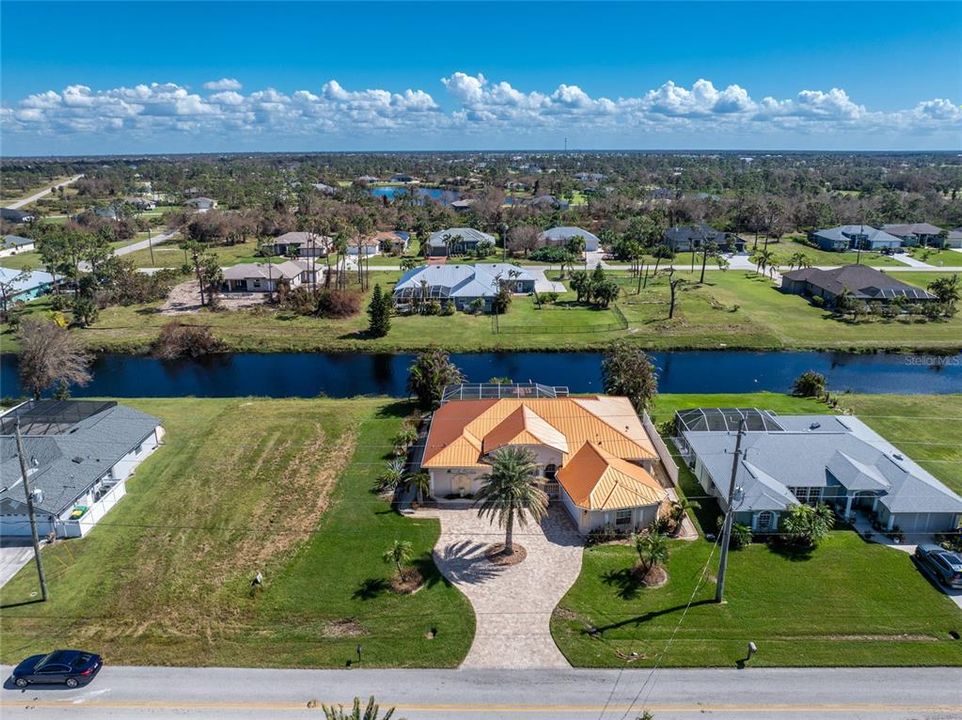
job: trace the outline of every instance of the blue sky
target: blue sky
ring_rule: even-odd
[[[962,3],[671,2],[667,3],[296,3],[4,2],[0,6],[3,154],[268,150],[555,148],[568,136],[569,147],[624,148],[958,149],[962,143]]]

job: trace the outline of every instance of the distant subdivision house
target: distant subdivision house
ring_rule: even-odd
[[[370,240],[378,245],[382,252],[388,252],[396,254],[402,254],[408,250],[410,243],[410,233],[405,231],[391,230],[389,231],[380,231],[375,233]]]
[[[310,232],[297,231],[285,233],[273,239],[271,248],[274,255],[281,256],[293,256],[299,258],[324,257],[328,255],[333,241],[330,237]]]
[[[458,254],[467,254],[475,251],[480,243],[488,243],[493,247],[495,243],[495,237],[489,234],[473,228],[460,227],[441,230],[431,233],[428,239],[428,250],[430,256],[444,256]]]
[[[663,237],[665,244],[675,252],[688,252],[700,250],[708,243],[714,243],[719,249],[737,252],[742,252],[745,248],[745,241],[737,235],[718,230],[702,223],[703,224],[673,226],[665,231]]]
[[[276,292],[281,285],[286,285],[289,289],[293,289],[305,283],[311,282],[311,268],[304,260],[289,260],[274,265],[249,263],[234,265],[223,269],[224,282],[222,286],[222,292]]]
[[[33,214],[22,211],[18,209],[8,208],[2,208],[0,211],[0,218],[4,221],[17,224],[32,222],[36,218]]]
[[[15,435],[18,422],[23,439],[28,478],[40,536],[77,537],[85,535],[125,494],[127,480],[141,462],[157,448],[165,435],[160,419],[114,402],[75,400],[30,400],[0,415],[0,463],[4,488],[0,493],[0,538],[28,537],[31,533]]]
[[[594,252],[599,250],[600,246],[600,241],[598,237],[592,233],[579,227],[569,226],[559,226],[548,229],[539,235],[539,240],[546,245],[564,246],[571,239],[579,236],[583,238],[585,242],[585,250],[588,252]]]
[[[962,249],[962,226],[949,231],[945,243],[944,247],[954,249]]]
[[[183,204],[200,212],[206,212],[217,207],[217,201],[207,197],[195,197],[188,200]]]
[[[905,246],[921,246],[941,248],[944,244],[947,233],[943,229],[928,223],[910,223],[908,224],[884,224],[881,229],[885,232],[900,239]]]
[[[432,418],[420,466],[431,475],[431,494],[440,501],[473,496],[481,487],[497,450],[515,446],[528,450],[536,460],[536,482],[542,484],[551,500],[560,501],[582,534],[607,526],[627,532],[649,527],[666,508],[670,495],[657,479],[659,457],[650,438],[627,398],[610,396],[572,397],[547,397],[528,391],[535,386],[498,385],[498,397],[482,391],[476,394],[477,399],[454,399],[444,402]]]
[[[22,252],[27,252],[32,251],[35,247],[35,241],[30,238],[10,234],[0,237],[0,257],[10,256]]]
[[[809,233],[809,240],[817,244],[821,250],[842,252],[847,250],[890,251],[899,248],[903,243],[902,239],[868,225],[847,225],[813,231]]]
[[[933,294],[919,287],[905,283],[872,267],[859,264],[853,264],[830,270],[814,268],[805,268],[788,272],[782,275],[781,288],[784,292],[803,295],[810,297],[821,296],[828,305],[834,305],[841,294],[847,290],[852,299],[866,302],[899,300],[912,303],[933,301],[937,299]]]
[[[535,277],[518,265],[496,263],[471,265],[449,264],[420,266],[407,271],[395,285],[393,296],[396,305],[416,304],[423,301],[438,300],[443,304],[453,302],[457,310],[471,309],[476,300],[480,300],[486,313],[491,311],[493,300],[498,294],[502,283],[506,283],[512,293],[532,293],[535,288]]]
[[[850,519],[859,513],[890,531],[897,529],[910,536],[956,529],[962,516],[962,499],[856,417],[821,415],[777,415],[765,410],[704,408],[681,411],[675,415],[675,442],[703,489],[726,510],[737,433],[740,422],[744,419],[746,431],[736,469],[735,521],[749,526],[757,533],[778,532],[785,513],[798,504],[830,504],[839,516]]]
[[[54,278],[52,274],[41,271],[25,271],[0,267],[0,283],[2,283],[5,302],[29,301],[47,293],[54,288]]]

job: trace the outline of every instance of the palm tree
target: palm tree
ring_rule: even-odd
[[[691,511],[697,510],[701,507],[699,503],[690,501],[685,497],[681,497],[671,504],[671,510],[672,516],[676,524],[680,526],[685,516]]]
[[[345,711],[344,707],[339,705],[337,707],[322,705],[325,720],[391,720],[396,708],[390,708],[384,715],[380,715],[380,709],[371,695],[367,707],[362,711],[360,704],[360,699],[355,697],[353,705],[353,709],[349,712]]]
[[[667,563],[669,556],[669,547],[667,537],[662,534],[648,532],[634,536],[634,545],[639,557],[639,569],[642,574],[646,574],[655,567]]]
[[[390,563],[395,565],[398,577],[402,576],[402,571],[403,565],[410,561],[413,553],[413,547],[411,542],[407,541],[395,540],[391,546],[382,554],[382,558],[385,563]]]
[[[790,269],[794,269],[796,266],[800,269],[804,268],[808,268],[812,266],[811,260],[807,254],[801,251],[797,251],[791,255],[788,262]]]
[[[420,505],[423,501],[423,498],[430,492],[431,484],[430,476],[426,471],[421,471],[411,476],[408,481],[410,487],[413,487],[417,493],[417,500]]]
[[[766,269],[774,265],[774,252],[766,248],[756,252],[752,258],[756,265],[756,274],[765,274]]]
[[[499,527],[505,528],[504,554],[510,555],[514,553],[513,532],[515,519],[522,528],[527,525],[529,514],[534,521],[539,522],[547,515],[548,495],[535,483],[536,468],[534,455],[526,448],[514,446],[506,446],[495,451],[491,457],[492,471],[482,476],[482,485],[477,494],[475,502],[479,517],[487,516],[498,521]]]
[[[782,528],[787,538],[794,544],[805,547],[813,547],[828,534],[835,524],[835,516],[831,508],[824,503],[819,503],[814,507],[804,504],[795,505],[784,517],[782,524]]]

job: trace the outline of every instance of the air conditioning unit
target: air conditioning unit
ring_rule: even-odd
[[[33,503],[38,504],[42,504],[44,497],[43,490],[39,488],[35,488],[31,490],[32,499]]]

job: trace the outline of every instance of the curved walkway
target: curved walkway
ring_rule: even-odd
[[[516,529],[515,540],[527,549],[527,558],[520,564],[506,567],[493,565],[483,557],[486,546],[503,540],[503,531],[485,519],[479,519],[473,508],[444,508],[417,512],[419,516],[431,515],[440,518],[442,530],[434,551],[434,559],[442,573],[466,595],[476,612],[476,630],[474,640],[462,668],[565,668],[570,666],[551,638],[549,623],[554,608],[580,574],[583,542],[562,507],[552,507],[543,524]]]

